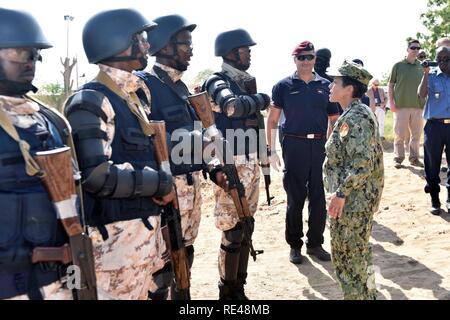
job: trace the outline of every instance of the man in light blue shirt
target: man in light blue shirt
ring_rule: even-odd
[[[439,175],[443,149],[445,148],[447,161],[450,160],[450,47],[442,46],[438,48],[436,58],[438,63],[438,67],[430,71],[430,68],[424,68],[424,74],[419,89],[419,95],[422,99],[427,98],[423,116],[427,120],[424,130],[425,137],[424,142],[424,153],[425,175],[426,181],[425,192],[431,194],[432,206],[430,212],[435,215],[441,214],[441,204],[439,199],[440,183],[440,177]],[[446,205],[450,213],[450,171],[447,171],[447,181],[446,186],[448,191],[448,195]]]

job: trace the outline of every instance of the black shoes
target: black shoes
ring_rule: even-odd
[[[316,257],[318,260],[323,261],[331,261],[331,255],[320,246],[312,248],[307,248],[307,254]],[[290,253],[289,259],[291,263],[296,264],[301,264],[303,260],[303,257],[301,253],[301,249],[297,249],[291,248]]]
[[[303,258],[301,254],[301,249],[290,248],[290,254],[289,259],[291,263],[296,264],[301,264],[303,260]]]
[[[323,246],[320,246],[312,248],[307,248],[307,254],[313,256],[314,256],[321,261],[331,261],[331,255],[326,251],[321,247]]]
[[[430,213],[434,215],[440,215],[442,210],[441,208],[441,204],[439,198],[439,193],[433,193],[429,194],[431,195],[432,208],[430,209]]]
[[[249,300],[249,299],[245,294],[244,288],[244,284],[242,282],[238,281],[226,281],[222,279],[221,279],[218,286],[219,288],[219,300]]]

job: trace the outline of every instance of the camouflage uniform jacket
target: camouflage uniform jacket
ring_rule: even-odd
[[[346,197],[344,212],[375,212],[378,208],[384,184],[384,174],[383,155],[380,137],[378,131],[378,124],[371,110],[357,99],[347,109],[338,120],[331,135],[326,144],[326,157],[323,168],[324,174],[324,185],[327,191],[331,193],[342,191]]]

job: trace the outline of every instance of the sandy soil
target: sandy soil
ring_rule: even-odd
[[[385,158],[385,186],[379,211],[375,215],[375,219],[371,242],[374,250],[374,263],[376,270],[376,280],[379,291],[378,299],[450,299],[450,214],[445,212],[440,216],[434,216],[428,213],[429,198],[423,191],[424,184],[423,169],[411,167],[407,161],[402,169],[394,169],[392,149],[386,146]],[[331,263],[320,262],[307,256],[302,265],[291,264],[288,259],[289,248],[284,239],[284,226],[286,197],[282,184],[282,173],[273,172],[272,177],[271,193],[276,197],[270,207],[266,204],[263,181],[260,186],[261,193],[259,210],[256,215],[256,228],[253,239],[255,249],[264,249],[266,253],[259,255],[256,262],[250,261],[248,283],[246,287],[247,295],[252,299],[293,299],[297,300],[310,299],[342,299],[342,294],[335,277]],[[209,181],[204,183],[203,212],[201,227],[195,245],[195,259],[192,271],[192,299],[218,299],[217,284],[218,280],[217,255],[220,242],[220,233],[215,227],[212,213],[214,205],[211,188]],[[326,227],[324,248],[330,249],[329,229]],[[446,196],[445,183],[442,183],[441,202],[445,204]],[[305,205],[304,220],[308,220],[307,206]]]

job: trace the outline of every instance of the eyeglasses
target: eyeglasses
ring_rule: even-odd
[[[413,50],[419,50],[422,48],[417,46],[413,46],[408,49]]]
[[[193,50],[193,45],[191,41],[173,41],[172,43],[179,47],[182,51],[187,52],[192,52]]]
[[[315,55],[309,54],[307,55],[298,55],[297,58],[299,61],[306,61],[304,60],[312,61],[315,57]]]
[[[34,48],[7,48],[5,49],[0,49],[0,57],[1,57],[6,60],[18,63],[26,63],[31,62],[42,61],[42,57],[40,54],[40,49]]]

